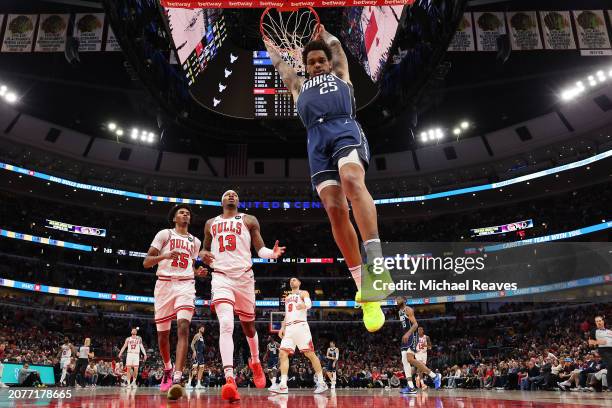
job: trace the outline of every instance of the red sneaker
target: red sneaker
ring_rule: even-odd
[[[253,378],[256,388],[265,388],[266,384],[266,380],[264,372],[260,362],[254,363],[253,363],[250,358],[248,364],[253,373]]]
[[[172,386],[173,384],[172,377],[173,373],[173,369],[167,369],[169,370],[164,370],[164,374],[162,378],[162,380],[160,384],[160,391],[164,393],[167,393]]]
[[[240,400],[240,396],[237,390],[237,386],[233,377],[226,378],[226,383],[222,387],[221,391],[221,395],[223,400],[228,400],[230,403],[235,402]]]

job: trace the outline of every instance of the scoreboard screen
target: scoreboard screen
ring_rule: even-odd
[[[284,85],[280,76],[272,64],[267,51],[253,51],[253,91],[254,117],[292,118],[297,116],[297,111],[290,91]]]

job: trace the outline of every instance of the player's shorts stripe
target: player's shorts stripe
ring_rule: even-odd
[[[235,303],[233,300],[225,298],[218,298],[220,299],[216,299],[212,300],[211,305],[213,305],[221,303],[228,303],[232,305],[232,307]]]
[[[176,318],[176,313],[174,313],[170,315],[164,317],[158,318],[155,319],[155,323],[158,323],[173,319],[175,316]]]
[[[180,307],[176,309],[175,310],[175,314],[179,311],[183,310],[187,310],[192,312],[196,309],[190,306],[182,306],[184,307]]]
[[[295,351],[291,349],[287,348],[282,348],[281,346],[280,350],[283,350],[291,354],[294,354]]]

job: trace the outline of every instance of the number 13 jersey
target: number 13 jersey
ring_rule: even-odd
[[[215,258],[211,266],[213,267],[216,272],[220,272],[231,278],[239,278],[246,272],[252,269],[251,246],[251,237],[250,232],[245,222],[245,215],[239,212],[236,216],[229,218],[225,218],[221,215],[217,216],[210,225],[210,232],[212,237],[211,250]]]

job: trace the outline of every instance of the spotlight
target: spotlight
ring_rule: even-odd
[[[154,142],[154,138],[151,136],[149,136],[147,140],[149,143],[153,143]]]
[[[116,130],[116,132],[117,136],[121,136],[125,133],[124,132],[123,130],[119,128],[119,129]]]
[[[593,75],[591,75],[586,78],[590,81],[594,81],[595,79]]]
[[[435,131],[436,139],[438,139],[438,140],[443,138],[444,134],[440,128],[437,128]]]
[[[147,138],[146,134],[142,133],[144,134],[141,134],[140,140],[143,142],[144,142],[148,139]]]
[[[590,81],[589,80],[589,84],[591,87],[595,87],[597,84],[598,83],[594,80]]]
[[[152,132],[149,132],[148,135],[149,139],[153,139],[155,136],[156,135]]]
[[[611,77],[612,79],[612,69],[611,69],[608,74],[610,78]]]
[[[427,132],[422,132],[421,135],[421,140],[423,143],[427,142],[428,138]]]
[[[461,134],[461,130],[460,128],[457,128],[453,129],[453,134],[455,135],[459,135]]]
[[[7,93],[8,89],[5,85],[1,85],[3,86],[0,86],[0,96],[4,96]]]
[[[117,129],[117,125],[113,122],[110,122],[108,125],[108,129],[112,131],[115,131]]]
[[[463,130],[464,128],[464,130],[469,128],[470,124],[468,121],[462,121],[460,125]]]
[[[12,92],[8,92],[5,96],[5,98],[7,102],[12,104],[16,102],[17,100],[17,96],[16,94]]]
[[[585,88],[584,83],[582,81],[578,81],[577,83],[576,81],[576,85],[580,90],[584,90]]]
[[[136,140],[138,139],[138,130],[137,128],[133,128],[131,132],[131,139]]]

